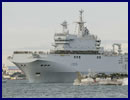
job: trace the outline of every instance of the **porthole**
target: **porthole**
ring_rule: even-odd
[[[80,55],[79,58],[80,60]]]
[[[42,66],[47,67],[51,65],[48,64],[44,64],[46,65],[41,64],[41,68]]]
[[[80,59],[82,57],[80,56],[74,56],[74,59]]]
[[[97,59],[101,59],[101,56],[97,56]]]

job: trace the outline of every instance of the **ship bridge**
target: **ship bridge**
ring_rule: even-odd
[[[67,22],[68,21],[65,21],[61,24],[63,28],[61,33],[55,33],[54,38],[55,43],[54,44],[53,46],[55,47],[55,50],[70,51],[96,51],[96,52],[100,50],[101,49],[100,44],[101,44],[101,40],[97,38],[97,36],[90,34],[90,33],[87,27],[84,26],[85,22],[84,22],[82,17],[83,11],[84,10],[80,10],[80,17],[78,22],[75,23],[78,24],[78,34],[70,34],[68,29]]]

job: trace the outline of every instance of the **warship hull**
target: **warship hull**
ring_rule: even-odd
[[[20,60],[19,59],[19,63],[14,61],[14,64],[20,68],[26,75],[30,83],[31,82],[37,82],[35,83],[44,82],[48,82],[65,83],[69,83],[74,81],[74,80],[77,76],[76,72],[88,73],[88,69],[90,69],[95,72],[100,73],[114,73],[118,72],[119,73],[121,72],[126,73],[128,69],[128,65],[127,62],[122,62],[120,61],[128,57],[126,56],[101,56],[101,59],[96,59],[98,58],[96,57],[100,55],[79,55],[78,56],[80,56],[80,59],[76,59],[73,57],[77,56],[77,55],[57,55],[49,54],[44,57],[44,55],[39,58],[41,59],[37,58],[28,60],[28,62],[21,62],[22,60]],[[24,58],[25,59],[26,59],[25,61],[27,61],[27,59],[28,58]],[[21,57],[23,60],[22,55],[22,53],[21,56]],[[16,55],[16,59],[18,59],[17,57]],[[20,57],[20,55],[18,56]],[[25,54],[24,56],[25,57]],[[27,54],[26,56],[27,57]],[[15,56],[14,57],[15,59]]]

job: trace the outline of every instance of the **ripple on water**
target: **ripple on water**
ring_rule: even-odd
[[[2,83],[2,97],[5,98],[128,98],[128,86],[107,86],[103,85],[83,86],[74,86],[70,83],[60,83],[40,84],[29,83],[25,80],[19,80],[21,81],[15,80],[9,80],[5,83]]]

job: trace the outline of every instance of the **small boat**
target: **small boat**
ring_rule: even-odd
[[[96,78],[91,78],[96,74],[91,72],[90,73],[90,69],[89,72],[87,76],[85,75],[83,75],[79,72],[77,72],[77,76],[78,76],[76,80],[75,78],[73,85],[96,85],[97,83],[95,79]]]
[[[99,85],[122,85],[122,81],[114,80],[109,80],[105,79],[103,80],[98,82]]]
[[[121,78],[117,79],[105,78],[97,78],[93,75],[96,75],[91,73],[93,72],[89,72],[87,76],[84,75],[84,77],[80,72],[76,72],[78,73],[78,76],[76,80],[75,78],[73,85],[128,85],[128,78]]]

